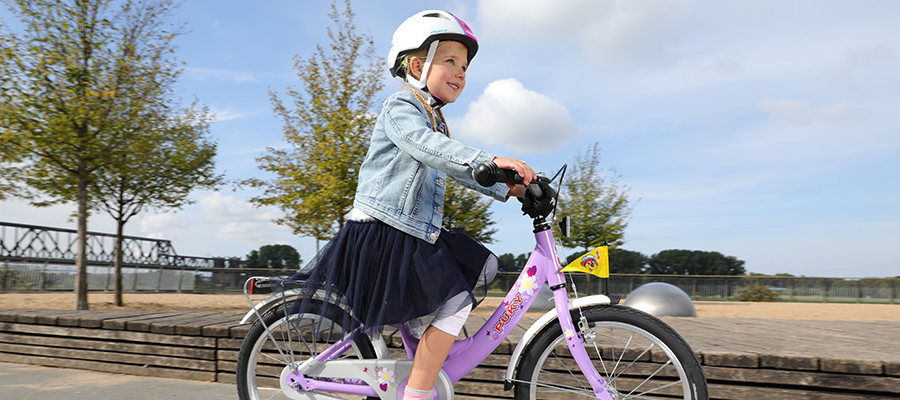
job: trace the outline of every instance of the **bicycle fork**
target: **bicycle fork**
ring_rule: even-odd
[[[572,319],[568,304],[568,298],[560,272],[548,276],[548,283],[554,288],[553,293],[560,325],[566,338],[566,344],[576,363],[593,390],[596,398],[606,400],[615,400],[606,389],[607,381],[602,377],[593,364],[585,347],[585,332],[581,328],[589,329],[589,327],[577,327]]]

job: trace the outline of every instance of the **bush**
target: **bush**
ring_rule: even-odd
[[[735,297],[737,301],[766,302],[770,302],[778,300],[780,297],[779,293],[770,289],[766,285],[759,283],[753,283],[736,294]]]

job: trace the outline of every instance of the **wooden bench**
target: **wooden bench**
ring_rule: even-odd
[[[900,398],[900,322],[847,322],[720,318],[663,318],[691,344],[703,364],[713,399],[832,399],[836,400]],[[93,370],[106,372],[233,383],[237,356],[242,340],[250,327],[237,324],[242,314],[189,312],[17,310],[0,310],[0,362],[8,362]],[[491,356],[453,388],[459,398],[512,398],[512,391],[503,391],[503,379],[511,352],[534,317],[528,315]],[[385,332],[391,352],[398,356],[404,355],[397,332]],[[462,336],[475,332],[486,318],[472,316],[466,324]]]

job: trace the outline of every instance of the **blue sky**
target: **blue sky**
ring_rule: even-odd
[[[614,168],[634,205],[624,248],[650,255],[666,249],[717,251],[744,260],[747,271],[815,276],[872,277],[900,276],[900,97],[900,3],[892,1],[650,1],[542,0],[404,1],[357,1],[353,2],[357,29],[374,37],[379,55],[386,56],[394,28],[408,16],[425,9],[446,9],[468,22],[480,40],[480,51],[470,66],[465,91],[457,102],[444,109],[454,136],[464,142],[502,156],[520,157],[541,170],[552,172],[592,142],[601,143],[603,168]],[[219,145],[218,168],[229,178],[265,177],[254,160],[268,147],[283,146],[280,121],[273,114],[267,93],[298,84],[293,67],[295,56],[308,57],[318,44],[327,44],[329,1],[278,1],[188,0],[174,13],[175,20],[187,22],[190,33],[178,38],[178,55],[186,70],[177,88],[187,103],[195,97],[219,116],[211,130]],[[255,208],[246,201],[256,192],[224,190],[192,194],[196,203],[176,212],[143,214],[126,226],[126,234],[170,239],[178,254],[200,256],[242,256],[264,244],[282,243],[295,246],[306,261],[315,253],[315,243],[271,222],[282,212],[272,208]],[[530,221],[520,216],[517,202],[492,205],[499,231],[491,248],[497,253],[527,253],[532,245]],[[0,202],[0,221],[70,228],[73,206],[36,209],[21,201]],[[114,222],[103,214],[91,217],[89,230],[114,232]],[[400,87],[386,72],[383,98]]]

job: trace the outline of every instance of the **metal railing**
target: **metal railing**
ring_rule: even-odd
[[[761,285],[779,294],[777,301],[798,302],[873,303],[900,304],[900,278],[872,278],[858,279],[815,277],[710,276],[636,275],[613,274],[609,279],[610,292],[626,296],[641,285],[652,282],[665,282],[678,287],[696,301],[735,301],[739,293],[755,285]],[[125,291],[186,292],[241,292],[246,279],[251,276],[290,275],[298,271],[276,269],[192,268],[165,266],[127,265],[123,267],[123,287]],[[20,262],[0,262],[0,292],[74,291],[75,266],[71,264]],[[91,263],[88,267],[88,286],[90,291],[112,291],[114,283],[114,270],[110,263]],[[580,295],[604,293],[605,288],[601,279],[583,274],[570,274],[567,279],[574,283]],[[488,289],[490,295],[504,295],[518,277],[518,273],[499,273]]]
[[[788,302],[878,303],[889,304],[900,304],[900,278],[860,278],[798,277],[733,276],[694,276],[613,274],[609,279],[610,293],[626,295],[644,284],[652,282],[663,282],[671,284],[681,289],[695,301],[735,301],[740,293],[755,286],[761,286],[779,295],[777,301]],[[583,274],[572,274],[573,279],[580,292],[603,293],[605,289],[602,284],[601,279]]]
[[[122,270],[123,291],[177,292],[214,292],[241,291],[246,278],[252,275],[284,275],[297,271],[236,269],[230,268],[205,268],[201,269],[185,267],[136,265],[123,265]],[[75,265],[71,264],[44,262],[0,262],[0,292],[31,292],[74,291],[76,270]],[[111,263],[89,263],[87,269],[88,291],[114,291],[115,270]]]

